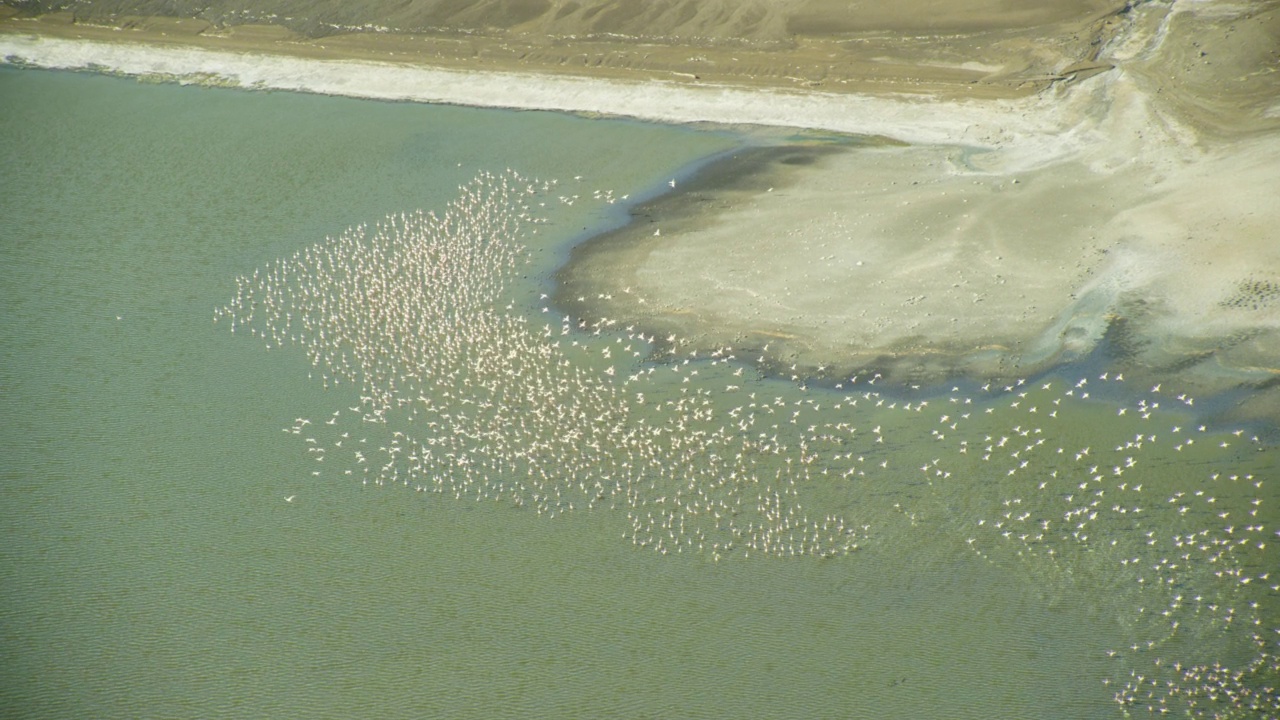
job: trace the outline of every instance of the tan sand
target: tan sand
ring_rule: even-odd
[[[676,0],[660,3],[637,3],[630,0],[482,0],[463,4],[441,0],[418,3],[346,2],[331,7],[320,3],[259,2],[252,11],[220,13],[198,4],[100,0],[85,8],[30,17],[11,8],[0,8],[1,31],[13,29],[55,37],[142,42],[224,50],[279,53],[312,58],[348,58],[453,67],[713,84],[821,89],[826,91],[944,93],[965,97],[1014,97],[1034,93],[1056,80],[1097,71],[1096,48],[1119,24],[1124,0],[969,0],[902,0],[893,3],[820,0]]]
[[[535,83],[568,109],[643,107],[636,115],[671,120],[749,121],[867,132],[908,141],[749,151],[637,212],[639,223],[582,247],[562,275],[566,308],[679,333],[708,348],[726,345],[759,352],[798,375],[874,369],[901,381],[926,382],[959,372],[985,378],[1024,376],[1103,347],[1128,377],[1168,377],[1195,393],[1254,386],[1239,414],[1280,418],[1280,110],[1280,0],[1125,4],[1110,1],[916,0],[901,3],[774,0],[637,4],[613,0],[493,2],[415,4],[389,15],[376,3],[320,9],[304,18],[269,17],[135,18],[100,3],[95,17],[0,18],[0,31],[323,59],[352,59],[416,67],[536,73],[545,78],[589,77],[608,82],[585,88]],[[511,93],[515,104],[542,106],[542,99],[517,95],[525,80],[486,92]],[[385,24],[391,32],[345,32],[333,25]]]
[[[1100,227],[1122,207],[1083,167],[1058,165],[1009,178],[966,169],[960,149],[941,147],[862,148],[823,157],[802,170],[762,172],[763,193],[738,193],[712,221],[657,207],[654,222],[596,243],[566,271],[566,296],[606,293],[615,297],[606,313],[629,319],[638,312],[682,334],[696,332],[704,343],[740,347],[768,344],[778,361],[806,366],[835,365],[842,374],[867,366],[919,378],[933,371],[963,370],[985,375],[1021,374],[1057,358],[1064,347],[1041,336],[1050,326],[1070,339],[1074,349],[1087,349],[1106,327],[1096,315],[1108,306],[1099,302],[1091,317],[1072,317],[1077,294],[1107,261],[1107,242],[1098,241]],[[1044,215],[1044,209],[1067,198],[1094,211]],[[725,204],[724,192],[699,193],[711,204]],[[609,280],[606,288],[577,280],[583,277]]]
[[[641,210],[643,222],[583,247],[563,274],[562,303],[571,308],[695,337],[702,347],[765,348],[773,362],[809,370],[826,365],[828,377],[874,369],[901,381],[926,382],[957,372],[980,377],[1022,377],[1091,352],[1109,331],[1121,354],[1115,364],[1135,378],[1177,369],[1203,391],[1275,377],[1280,351],[1280,249],[1276,142],[1259,141],[1251,153],[1197,162],[1158,182],[1144,163],[1101,174],[1076,159],[1009,175],[974,169],[956,148],[902,147],[859,148],[820,157],[802,169],[761,169],[751,188],[691,190],[684,204],[674,200]],[[702,208],[719,207],[711,219]]]

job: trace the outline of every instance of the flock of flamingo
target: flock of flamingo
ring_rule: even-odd
[[[349,230],[239,278],[234,296],[214,317],[271,348],[301,348],[326,387],[349,386],[353,400],[323,419],[300,418],[283,429],[302,438],[318,478],[333,477],[475,502],[498,502],[551,517],[573,512],[613,512],[623,541],[664,554],[696,554],[714,562],[780,558],[857,563],[857,552],[925,547],[937,557],[964,552],[1009,565],[1056,592],[1078,592],[1121,610],[1107,689],[1125,710],[1208,718],[1280,716],[1280,564],[1275,511],[1265,505],[1276,453],[1246,429],[1214,430],[1196,421],[1190,397],[1155,388],[1132,392],[1116,374],[957,385],[927,395],[888,387],[871,371],[833,389],[813,389],[762,376],[746,349],[701,350],[677,337],[657,338],[613,318],[572,318],[545,307],[524,308],[514,290],[532,238],[554,209],[553,184],[508,171],[478,174],[441,213],[412,212]]]

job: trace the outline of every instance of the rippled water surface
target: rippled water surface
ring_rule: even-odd
[[[1128,711],[1262,718],[1277,714],[1276,455],[1247,428],[1207,427],[1175,388],[1134,388],[1101,369],[984,387],[969,382],[925,391],[886,388],[865,376],[823,390],[762,378],[733,348],[707,359],[616,325],[563,317],[538,300],[569,242],[618,219],[621,207],[740,140],[727,134],[569,117],[155,85],[99,76],[11,70],[0,71],[0,298],[0,408],[3,714],[39,717],[1117,717]]]

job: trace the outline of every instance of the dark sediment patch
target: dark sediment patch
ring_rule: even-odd
[[[1133,321],[1130,317],[1122,315],[1111,316],[1097,349],[1099,355],[1106,358],[1111,364],[1121,364],[1130,363],[1141,354],[1146,344],[1134,330]]]
[[[1219,302],[1220,307],[1244,310],[1266,310],[1280,304],[1280,281],[1265,279],[1249,278],[1239,282],[1235,293]]]

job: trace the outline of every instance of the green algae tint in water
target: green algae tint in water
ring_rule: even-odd
[[[1082,398],[1073,378],[998,392],[896,400],[864,382],[839,395],[767,381],[729,357],[643,362],[650,343],[621,328],[584,329],[531,301],[566,239],[606,218],[607,198],[640,192],[733,140],[668,128],[561,117],[168,87],[56,73],[2,72],[6,214],[3,342],[6,713],[43,716],[766,717],[1112,717],[1133,706],[1264,716],[1274,675],[1275,555],[1265,540],[1277,524],[1264,474],[1275,458],[1242,436],[1205,433],[1170,406],[1118,408]],[[477,228],[500,228],[531,248],[534,265],[465,264]],[[389,213],[436,212],[399,220],[400,235],[373,226]],[[422,268],[435,273],[436,284],[404,282]]]

